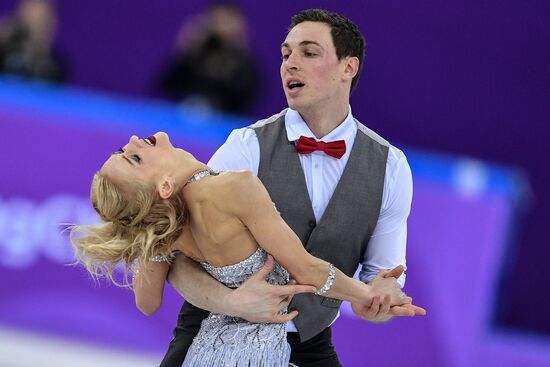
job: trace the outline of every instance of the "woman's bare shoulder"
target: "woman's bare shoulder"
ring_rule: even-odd
[[[245,170],[241,170],[237,171],[226,172],[220,173],[219,178],[218,184],[222,185],[230,190],[241,190],[244,188],[251,188],[256,187],[262,183],[253,172]]]
[[[261,194],[264,189],[262,184],[255,174],[249,171],[241,170],[243,171],[224,172],[219,175],[213,191],[218,198],[223,198],[224,206],[229,209],[234,205],[240,205]]]

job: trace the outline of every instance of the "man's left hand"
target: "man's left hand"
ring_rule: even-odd
[[[390,297],[386,296],[381,301],[380,297],[374,297],[371,305],[370,306],[354,303],[351,304],[353,312],[362,319],[373,322],[384,322],[388,321],[395,316],[406,316],[425,315],[427,310],[412,304],[412,297],[406,304],[390,306]],[[397,278],[401,276],[404,270],[404,266],[398,266],[393,269],[381,271],[376,277],[383,277],[381,278],[393,277]]]
[[[365,305],[354,303],[351,304],[353,312],[362,319],[376,323],[385,322],[396,316],[406,316],[425,315],[426,311],[422,308],[414,305],[411,303],[398,306],[394,306],[390,307],[390,297],[386,296],[384,300],[381,301],[379,297],[374,297],[370,307]]]

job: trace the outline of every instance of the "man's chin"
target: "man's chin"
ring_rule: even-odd
[[[304,107],[304,103],[303,102],[301,103],[295,98],[291,98],[287,97],[287,101],[288,107],[292,109],[293,110],[297,111]]]

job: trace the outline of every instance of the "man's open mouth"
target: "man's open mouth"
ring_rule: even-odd
[[[287,85],[288,88],[292,90],[298,88],[304,87],[304,84],[298,81],[290,81]]]

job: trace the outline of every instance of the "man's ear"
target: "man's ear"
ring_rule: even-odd
[[[360,60],[356,57],[349,56],[345,58],[344,73],[344,79],[349,80],[353,79],[357,74],[359,70]]]
[[[165,176],[158,184],[157,188],[160,196],[163,199],[167,199],[173,194],[175,187],[175,182],[173,178],[168,176]]]

